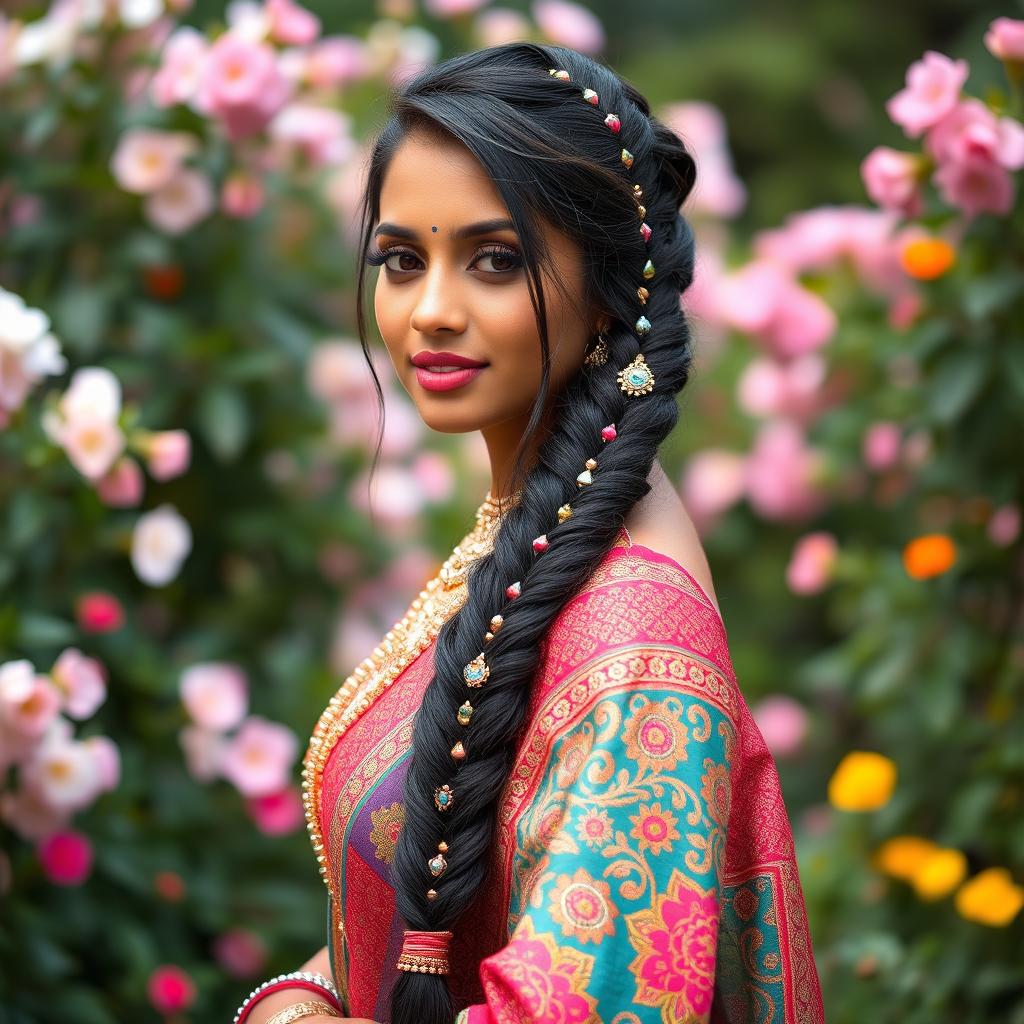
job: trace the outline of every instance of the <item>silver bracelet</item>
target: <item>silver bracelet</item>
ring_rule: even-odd
[[[232,1024],[238,1024],[243,1013],[250,1004],[257,1000],[262,992],[269,987],[279,982],[296,980],[307,981],[315,984],[327,991],[334,999],[340,1003],[337,991],[332,981],[318,972],[300,971],[294,971],[276,976],[264,982],[251,992],[241,1005],[236,1013]]]

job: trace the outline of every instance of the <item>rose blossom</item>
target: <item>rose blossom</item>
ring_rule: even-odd
[[[985,45],[994,56],[1003,61],[1010,62],[1024,62],[1024,21],[1012,19],[1007,17],[1000,17],[993,20],[984,38]]]
[[[248,710],[248,684],[245,674],[237,665],[221,662],[206,662],[190,666],[182,674],[180,684],[181,697],[188,714],[197,725],[206,730],[224,732],[233,728],[241,722]]]
[[[953,61],[944,55],[934,51],[927,51],[921,60],[911,65],[906,74],[906,87],[887,101],[886,109],[894,123],[901,126],[908,137],[917,137],[951,111],[958,100],[969,73],[968,63],[964,60]]]
[[[165,504],[140,517],[136,524],[132,537],[131,561],[135,572],[142,581],[152,586],[162,586],[175,578],[192,547],[192,532],[186,520],[171,505]]]
[[[111,170],[119,186],[126,191],[142,194],[149,194],[163,187],[177,175],[187,157],[198,150],[198,141],[196,137],[184,132],[167,132],[149,129],[130,129],[123,134],[111,159]]]
[[[224,750],[221,762],[221,772],[245,797],[256,797],[278,792],[286,786],[298,749],[297,738],[292,730],[281,724],[253,715],[246,720]]]

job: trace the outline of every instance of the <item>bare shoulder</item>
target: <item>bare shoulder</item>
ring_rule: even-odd
[[[719,611],[708,560],[698,533],[676,489],[656,459],[649,479],[652,489],[634,508],[626,520],[625,526],[633,542],[674,559],[695,578]]]

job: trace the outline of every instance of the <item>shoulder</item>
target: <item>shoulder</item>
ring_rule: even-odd
[[[634,508],[624,524],[630,544],[654,553],[675,564],[699,586],[717,614],[721,613],[715,592],[709,563],[697,530],[679,495],[659,464],[655,462],[650,478],[651,490]]]

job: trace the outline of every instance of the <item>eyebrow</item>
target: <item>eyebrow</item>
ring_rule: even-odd
[[[494,218],[489,220],[468,224],[450,231],[448,236],[453,240],[458,240],[475,237],[503,230],[515,230],[514,225],[508,218]],[[410,240],[417,240],[417,234],[413,229],[392,223],[381,222],[374,231],[374,237],[385,234]]]

